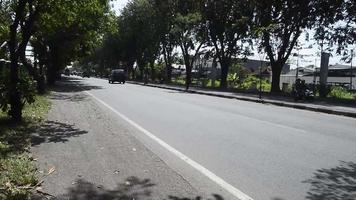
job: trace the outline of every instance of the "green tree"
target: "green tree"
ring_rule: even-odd
[[[6,48],[6,43],[8,39],[9,35],[9,31],[11,20],[11,15],[10,17],[11,11],[10,13],[11,5],[11,1],[0,1],[0,58],[5,58],[7,53]]]
[[[37,23],[38,30],[35,35],[34,46],[37,47],[38,59],[42,59],[41,63],[45,63],[47,70],[47,74],[48,84],[54,84],[57,78],[58,72],[66,67],[71,62],[87,55],[91,53],[100,42],[102,37],[102,33],[106,26],[109,15],[109,2],[106,0],[81,0],[75,1],[57,0],[46,13],[42,14],[38,24]]]
[[[238,42],[245,43],[248,35],[250,31],[253,17],[253,8],[250,0],[223,0],[219,1],[211,0],[206,0],[203,13],[204,21],[206,22],[210,41],[215,49],[216,55],[221,65],[221,82],[220,87],[225,88],[227,87],[227,78],[230,67],[232,63],[232,58],[236,58],[237,55],[246,52],[242,45],[238,45]]]
[[[321,42],[319,43],[323,45],[326,41],[327,46],[324,48],[331,49],[336,48],[338,54],[343,54],[346,61],[350,56],[350,49],[356,42],[356,2],[351,0],[340,0],[330,7],[321,7],[324,11],[324,16],[319,19],[317,24],[316,31],[314,38]]]
[[[114,13],[110,13],[106,21],[107,24],[101,32],[103,33],[102,38],[93,48],[90,53],[80,58],[72,64],[77,66],[72,70],[83,71],[94,71],[98,75],[102,77],[108,75],[110,69],[114,68],[118,66],[121,58],[120,43],[118,34],[117,23],[117,17]]]
[[[159,54],[160,34],[160,19],[158,19],[156,11],[151,1],[145,0],[134,0],[127,5],[124,9],[120,17],[119,30],[122,34],[123,44],[127,44],[125,51],[130,52],[134,51],[134,56],[140,71],[141,79],[145,78],[147,81],[148,69],[148,65],[151,70],[151,77],[154,81],[155,78],[154,63]],[[126,42],[130,40],[130,43]]]
[[[28,72],[31,75],[36,79],[38,78],[38,69],[28,62],[25,52],[30,40],[35,50],[35,56],[46,64],[47,71],[51,72],[59,70],[67,63],[73,59],[88,53],[100,38],[100,32],[109,11],[109,5],[107,0],[83,0],[79,1],[53,0],[44,1],[38,0],[6,0],[1,2],[0,42],[6,40],[7,48],[4,54],[8,54],[11,61],[8,79],[10,80],[5,84],[5,92],[9,98],[2,102],[1,108],[6,109],[8,104],[10,105],[9,115],[15,120],[21,120],[22,116],[22,109],[25,102],[31,101],[32,97],[26,85],[30,80],[23,76],[26,72],[20,72],[20,67],[19,62],[21,61]],[[53,72],[48,80],[53,80]]]
[[[268,55],[272,69],[272,85],[271,92],[280,92],[280,77],[282,69],[289,57],[298,40],[299,37],[303,31],[309,28],[313,28],[321,18],[325,16],[326,10],[325,8],[333,8],[328,11],[335,11],[334,6],[339,4],[341,0],[270,0],[262,1],[254,0],[255,10],[255,14],[254,21],[255,19],[256,32],[260,37],[260,46]]]
[[[14,120],[18,121],[22,120],[22,109],[26,100],[30,100],[32,98],[25,98],[27,97],[31,97],[27,95],[23,89],[23,81],[22,81],[19,73],[20,71],[19,61],[24,60],[26,48],[30,39],[33,34],[34,30],[34,25],[38,17],[41,10],[45,9],[47,2],[38,1],[34,0],[20,0],[16,1],[5,1],[2,4],[11,6],[7,9],[8,14],[6,16],[11,18],[7,19],[9,23],[8,34],[8,39],[7,43],[8,47],[8,51],[10,56],[11,65],[10,66],[9,83],[6,85],[9,96],[8,102],[5,101],[3,108],[7,108],[6,103],[10,104],[9,114]]]
[[[109,70],[114,69],[119,66],[120,62],[121,61],[122,61],[121,53],[122,51],[120,47],[122,47],[120,42],[120,38],[117,32],[109,32],[104,35],[104,36],[103,40],[99,46],[89,55],[81,59],[80,62],[82,66],[88,66],[91,64],[89,63],[96,65],[96,68],[92,69],[93,70],[99,75],[102,76],[107,76],[109,72]]]
[[[163,57],[165,64],[165,81],[166,83],[170,83],[172,78],[172,66],[174,58],[175,55],[173,51],[176,46],[176,39],[173,33],[172,32],[172,26],[175,16],[174,0],[153,0],[152,3],[155,9],[156,13],[156,17],[160,20],[158,24],[160,36],[161,48],[161,53]]]
[[[173,23],[172,33],[176,39],[178,45],[182,53],[186,70],[186,89],[188,90],[192,81],[192,70],[194,63],[207,39],[205,38],[207,37],[204,24],[202,22],[202,16],[201,11],[203,7],[204,3],[202,1],[190,0],[189,1],[177,0],[175,3],[175,17]]]

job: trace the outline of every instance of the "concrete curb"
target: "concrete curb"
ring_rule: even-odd
[[[255,98],[234,96],[221,94],[216,94],[202,91],[190,90],[186,91],[185,89],[166,86],[139,83],[139,82],[128,81],[128,83],[138,85],[150,87],[155,88],[165,89],[196,94],[218,97],[230,99],[234,99],[239,100],[252,102],[265,104],[269,104],[284,107],[293,108],[297,109],[304,110],[329,114],[338,115],[349,117],[356,118],[356,113],[344,111],[328,109],[319,107],[314,107],[303,105],[301,105],[290,103],[278,101],[268,100],[262,100]]]

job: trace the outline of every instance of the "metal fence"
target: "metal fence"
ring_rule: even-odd
[[[328,84],[330,85],[337,86],[341,86],[348,87],[349,89],[350,81],[350,77],[328,77]],[[284,75],[282,75],[280,80],[281,86],[282,88],[283,83],[289,83],[287,84],[292,85],[294,84],[296,80],[296,76]],[[315,77],[315,79],[314,78],[313,76],[300,76],[297,78],[304,80],[305,80],[305,82],[309,84],[313,84],[315,82],[317,85],[319,82],[319,77]],[[356,88],[356,77],[353,77],[353,90],[355,90]]]

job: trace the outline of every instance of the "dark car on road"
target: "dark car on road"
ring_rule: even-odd
[[[90,72],[89,71],[85,71],[82,73],[82,77],[85,78],[90,78],[91,76]]]
[[[125,71],[121,69],[116,69],[118,70],[112,70],[110,75],[109,78],[109,83],[112,84],[112,83],[117,82],[125,84],[126,79],[126,75]]]
[[[70,76],[71,74],[70,70],[67,68],[66,68],[64,73],[66,76]]]

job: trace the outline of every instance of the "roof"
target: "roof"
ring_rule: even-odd
[[[124,72],[124,70],[122,69],[114,69],[116,70],[112,70],[112,72]]]
[[[329,69],[334,70],[335,70],[350,69],[351,67],[351,63],[350,65],[346,65],[336,64],[335,65],[331,65],[330,64]],[[354,68],[356,67],[355,65]]]

